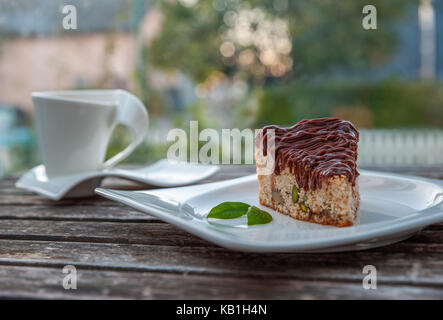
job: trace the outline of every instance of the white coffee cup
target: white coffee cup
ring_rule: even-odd
[[[35,119],[38,141],[46,172],[48,178],[66,175],[100,170],[111,167],[127,157],[143,139],[146,133],[148,125],[148,116],[145,106],[137,97],[124,90],[74,90],[67,91],[33,92],[32,96],[35,112]],[[132,134],[132,142],[121,152],[104,162],[107,146],[113,130],[117,124],[122,124],[128,128]]]

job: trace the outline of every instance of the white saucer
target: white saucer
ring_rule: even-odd
[[[256,175],[214,183],[177,188],[140,191],[128,191],[110,190],[98,188],[96,192],[105,197],[128,205],[174,225],[195,235],[221,246],[235,250],[261,252],[326,252],[360,250],[383,246],[406,239],[430,224],[443,222],[443,181],[360,170],[359,182],[361,199],[360,217],[354,226],[341,228],[320,225],[296,220],[259,205],[258,200],[258,183]],[[273,217],[273,221],[266,225],[247,227],[242,218],[231,220],[221,220],[216,223],[207,221],[206,217],[211,208],[224,201],[239,201],[258,206],[270,213]]]
[[[54,200],[59,200],[65,197],[75,198],[89,196],[94,194],[94,189],[100,185],[102,178],[110,176],[117,177],[136,181],[159,187],[170,187],[181,186],[197,182],[210,176],[218,171],[219,167],[212,165],[204,165],[180,162],[169,162],[166,158],[149,166],[138,169],[125,169],[113,168],[100,171],[91,172],[62,176],[49,179],[46,175],[44,166],[40,165],[32,169],[19,179],[16,183],[16,187],[28,190],[39,194]]]

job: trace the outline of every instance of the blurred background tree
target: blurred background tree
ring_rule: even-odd
[[[121,88],[135,93],[147,106],[150,116],[150,131],[145,142],[126,161],[144,163],[164,157],[168,144],[165,137],[171,128],[178,127],[186,130],[190,120],[199,120],[199,128],[257,128],[267,124],[291,125],[304,118],[336,116],[351,120],[360,128],[443,128],[443,93],[441,82],[443,78],[443,0],[374,0],[369,3],[377,8],[377,30],[366,30],[362,28],[363,8],[368,2],[359,0],[70,0],[78,8],[79,30],[64,30],[61,26],[60,0],[42,0],[37,2],[0,0],[0,104],[5,111],[0,117],[0,130],[10,135],[0,140],[0,165],[6,173],[27,168],[40,162],[36,154],[37,146],[33,138],[31,92],[38,90]],[[118,126],[108,149],[108,156],[115,154],[129,142],[130,136],[124,127]],[[24,126],[10,116],[29,119]],[[14,113],[15,108],[23,111],[22,117]]]
[[[191,110],[202,108],[200,120],[219,118],[223,114],[233,114],[231,121],[221,122],[217,125],[260,126],[269,122],[286,125],[307,117],[338,115],[352,120],[361,127],[411,125],[420,125],[424,123],[411,116],[418,121],[386,121],[378,105],[374,104],[367,92],[373,90],[380,92],[380,88],[369,85],[378,77],[370,73],[367,80],[368,70],[382,69],[398,49],[399,39],[398,27],[417,6],[417,1],[411,0],[375,1],[371,2],[378,10],[378,29],[365,31],[362,26],[362,9],[367,3],[363,1],[335,1],[321,0],[299,1],[275,0],[216,0],[212,1],[178,0],[177,1],[155,1],[155,6],[160,9],[164,17],[161,31],[149,46],[147,62],[156,68],[167,71],[179,70],[196,83],[198,102],[193,104]],[[402,85],[385,84],[389,87],[399,87],[393,94],[402,94]],[[236,89],[241,92],[236,99],[229,99]],[[395,99],[387,100],[394,103],[387,109],[396,108]],[[219,93],[217,99],[211,99],[217,89]],[[355,86],[356,80],[363,87]],[[223,110],[218,113],[210,108]],[[416,105],[407,109],[416,109]]]
[[[220,71],[229,76],[233,76],[240,72],[259,79],[280,78],[286,80],[310,78],[330,72],[356,71],[369,67],[376,67],[385,63],[394,51],[397,41],[395,30],[399,18],[403,18],[411,4],[416,4],[416,1],[400,0],[385,1],[379,0],[370,2],[378,8],[378,30],[369,31],[362,28],[362,8],[366,5],[366,1],[339,1],[317,0],[303,1],[273,0],[218,0],[210,1],[183,0],[179,1],[156,1],[164,16],[161,32],[150,46],[149,61],[155,66],[167,69],[181,69],[197,82],[203,82],[215,71]]]

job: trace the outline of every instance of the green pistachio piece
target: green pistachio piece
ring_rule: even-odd
[[[299,191],[296,185],[294,185],[292,191],[292,197],[293,203],[297,203],[299,199]]]
[[[308,207],[302,202],[300,202],[299,205],[300,209],[304,212],[306,213],[308,211]]]

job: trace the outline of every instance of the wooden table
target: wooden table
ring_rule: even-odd
[[[77,200],[50,201],[42,197],[14,188],[15,178],[0,179],[0,298],[122,298],[175,299],[306,299],[323,298],[327,299],[350,298],[443,298],[443,224],[430,226],[410,239],[397,244],[381,248],[358,252],[323,254],[261,254],[236,252],[218,247],[147,215],[117,203],[99,197]],[[254,172],[254,168],[242,166],[226,166],[217,174],[204,182],[233,178]],[[374,290],[364,290],[362,284],[362,267],[369,264],[377,266],[378,288]],[[62,285],[62,267],[72,265],[77,268],[78,281],[76,290],[65,290]],[[443,168],[401,168],[397,171],[443,179]],[[106,186],[124,188],[137,186],[126,182],[110,180],[105,182]],[[389,172],[395,168],[383,168]]]

